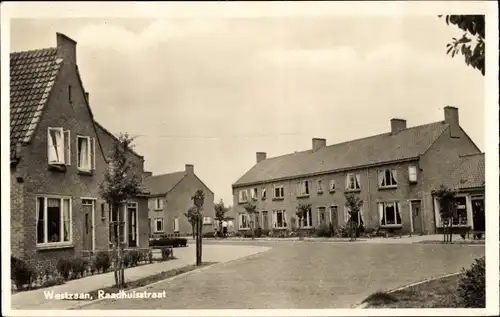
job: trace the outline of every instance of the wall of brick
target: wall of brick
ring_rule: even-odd
[[[11,233],[11,254],[16,257],[21,259],[24,258],[24,238],[25,234],[24,219],[24,201],[23,197],[24,185],[23,183],[17,181],[17,176],[22,177],[17,172],[15,167],[11,167],[10,172],[10,179],[11,187],[10,198],[11,204],[10,208],[11,228],[10,227]]]

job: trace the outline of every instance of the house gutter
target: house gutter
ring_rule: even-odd
[[[311,177],[329,174],[347,171],[351,171],[370,168],[375,167],[398,163],[409,162],[419,160],[420,156],[408,158],[398,160],[388,161],[379,163],[367,164],[353,167],[349,167],[338,169],[320,172],[290,176],[272,179],[253,182],[244,183],[238,184],[233,184],[232,187],[234,189],[249,186],[260,185],[268,183],[272,183],[281,181],[285,181],[299,179],[306,177]]]

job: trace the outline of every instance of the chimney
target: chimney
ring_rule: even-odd
[[[89,93],[87,92],[85,92],[85,96],[87,104],[90,105],[89,97]]]
[[[186,164],[185,167],[185,169],[186,173],[190,174],[194,174],[194,166],[190,164]]]
[[[402,119],[395,118],[391,119],[391,132],[392,134],[396,134],[406,129],[406,120]]]
[[[444,107],[444,118],[446,123],[450,125],[450,137],[455,138],[459,138],[460,136],[460,132],[459,117],[458,108],[449,106]]]
[[[315,152],[320,149],[326,146],[326,139],[320,138],[313,138],[312,141],[312,148],[313,152]]]
[[[152,176],[153,173],[148,171],[144,171],[142,174],[143,178],[146,178]]]
[[[59,58],[63,58],[65,63],[74,64],[76,64],[76,44],[78,43],[67,36],[61,33],[56,33],[57,37],[57,55]]]
[[[257,152],[256,155],[256,162],[257,164],[261,162],[262,161],[267,159],[267,155],[266,152]]]

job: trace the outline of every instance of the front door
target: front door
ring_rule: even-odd
[[[267,230],[269,229],[268,220],[268,213],[267,211],[263,211],[262,213],[263,219],[263,230]]]
[[[135,203],[131,203],[127,204],[127,221],[126,219],[128,238],[128,246],[131,247],[137,247],[137,204]]]
[[[318,210],[319,223],[320,227],[325,227],[327,224],[326,216],[325,207],[319,207]]]
[[[83,199],[82,202],[82,213],[84,218],[83,225],[83,250],[88,251],[92,251],[93,230],[92,229],[92,217],[93,213],[94,201],[93,200]]]
[[[415,201],[411,201],[412,218],[413,228],[413,232],[418,233],[422,233],[422,222],[421,207],[421,203],[420,199]]]
[[[331,206],[330,209],[330,223],[332,226],[334,230],[336,230],[338,226],[338,207],[336,206]]]
[[[480,198],[482,199],[474,199],[472,200],[473,222],[474,230],[477,231],[485,231],[485,217],[484,202],[484,198]]]

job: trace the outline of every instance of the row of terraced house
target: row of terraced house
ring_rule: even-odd
[[[103,181],[111,150],[118,139],[95,120],[90,105],[89,94],[85,91],[78,68],[76,56],[76,42],[63,34],[57,33],[57,47],[10,53],[10,122],[11,252],[14,257],[37,264],[52,263],[59,258],[75,256],[81,252],[111,249],[113,237],[119,237],[127,248],[148,248],[150,236],[166,235],[187,235],[191,233],[191,227],[183,215],[192,204],[191,197],[197,189],[205,191],[207,216],[205,220],[205,227],[212,231],[213,192],[195,175],[193,165],[186,164],[185,171],[153,176],[151,172],[144,171],[144,157],[130,150],[128,157],[136,174],[142,176],[141,193],[125,203],[117,210],[112,210],[99,194],[99,186]],[[125,222],[124,226],[117,225],[118,214]]]
[[[312,138],[312,147],[308,150],[267,159],[265,152],[257,152],[255,165],[233,184],[233,202],[238,215],[237,226],[240,231],[250,230],[252,222],[258,228],[280,232],[292,230],[298,227],[310,229],[326,226],[335,229],[345,226],[350,217],[344,193],[355,193],[363,202],[357,221],[367,229],[380,230],[396,230],[402,233],[424,234],[442,232],[443,224],[440,215],[440,205],[438,199],[431,194],[442,185],[457,191],[457,213],[453,219],[454,226],[484,232],[485,228],[485,156],[460,126],[458,108],[447,106],[444,110],[444,120],[415,127],[407,127],[406,119],[390,119],[390,131],[383,134],[327,146],[325,139]],[[297,209],[300,204],[310,206],[302,222],[297,221]],[[255,204],[257,212],[250,217],[244,207],[249,203]]]

